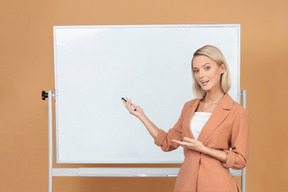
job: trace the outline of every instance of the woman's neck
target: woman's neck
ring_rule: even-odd
[[[219,93],[212,93],[211,95],[211,92],[207,92],[204,98],[202,99],[201,100],[202,103],[209,104],[216,104],[220,103],[224,95],[225,94],[221,91],[217,92]]]

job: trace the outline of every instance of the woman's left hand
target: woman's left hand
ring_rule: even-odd
[[[180,141],[172,139],[173,142],[176,142],[181,145],[181,146],[186,148],[192,150],[196,151],[201,152],[203,153],[207,148],[202,144],[203,143],[197,140],[193,139],[192,139],[185,137],[184,137],[183,141]]]

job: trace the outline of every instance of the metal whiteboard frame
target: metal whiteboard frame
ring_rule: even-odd
[[[83,167],[77,168],[53,168],[53,104],[52,102],[54,94],[51,90],[48,93],[48,115],[49,147],[49,181],[48,192],[53,192],[53,176],[65,176],[88,177],[177,177],[177,176],[181,168],[149,168],[139,167],[125,168],[121,167],[111,168],[106,167],[96,168],[88,168]],[[241,176],[241,188],[242,192],[245,192],[246,180],[246,167],[241,170],[235,170],[229,167],[229,170],[232,176]],[[246,109],[246,90],[243,90],[241,94],[242,96],[242,106]]]
[[[240,83],[240,64],[241,34],[241,25],[239,24],[162,24],[160,25],[157,24],[153,25],[82,25],[60,26],[53,26],[54,49],[54,69],[55,79],[54,99],[57,100],[58,98],[58,78],[56,74],[58,73],[56,57],[57,59],[57,47],[55,41],[56,38],[57,40],[56,34],[56,30],[59,29],[71,29],[88,28],[86,29],[93,28],[144,28],[164,28],[169,27],[178,28],[176,27],[183,28],[191,28],[189,27],[198,28],[208,28],[212,27],[216,28],[221,27],[225,27],[229,28],[232,27],[236,27],[237,29],[237,40],[238,46],[236,47],[237,51],[237,75],[238,81],[236,85],[233,85],[236,87],[237,93],[237,98],[233,98],[239,103],[240,103],[241,96]],[[57,114],[59,114],[58,105],[56,102],[56,109],[55,107],[56,115],[56,161],[59,163],[72,163],[77,164],[77,162],[60,162],[59,159],[59,150],[60,152],[59,145],[59,123],[59,118]],[[84,162],[80,164],[91,164],[95,162],[93,162]],[[165,164],[167,162],[155,162],[155,164],[158,163],[162,164],[161,163]],[[109,162],[108,162],[105,164],[114,164]],[[179,162],[171,162],[174,163],[181,163]],[[136,162],[132,164],[137,164],[137,162]],[[124,163],[122,164],[126,164],[128,163]]]

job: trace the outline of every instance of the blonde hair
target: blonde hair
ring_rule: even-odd
[[[197,56],[201,55],[209,57],[211,59],[216,62],[218,66],[221,66],[223,63],[225,67],[225,69],[224,73],[221,74],[220,86],[223,92],[226,93],[228,92],[231,86],[230,74],[228,66],[224,56],[220,50],[216,47],[211,45],[205,45],[197,50],[193,55],[192,62],[191,60],[191,65],[193,80],[193,86],[192,91],[193,89],[194,94],[197,98],[202,99],[206,94],[206,93],[198,83],[195,78],[195,76],[193,70],[193,59]]]

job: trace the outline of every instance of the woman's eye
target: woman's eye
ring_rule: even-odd
[[[196,73],[200,70],[194,70],[195,74]],[[211,68],[209,67],[204,68],[207,70]]]

